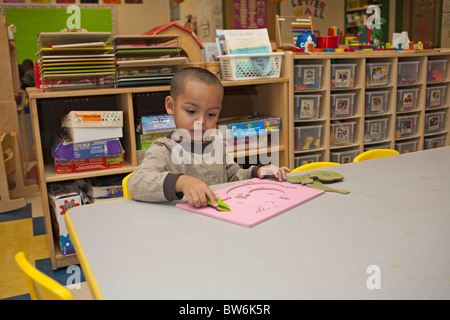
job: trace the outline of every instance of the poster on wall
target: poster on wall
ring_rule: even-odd
[[[267,28],[267,0],[234,0],[234,6],[235,28],[238,29],[248,29]]]
[[[75,4],[75,0],[56,0],[56,3],[61,4]]]
[[[103,0],[103,3],[106,4],[121,4],[121,0]]]
[[[51,3],[51,0],[31,0],[31,3]]]

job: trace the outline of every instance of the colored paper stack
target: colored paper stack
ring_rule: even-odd
[[[134,36],[115,36],[114,40],[115,46],[115,54],[117,61],[117,85],[120,87],[139,86],[158,85],[165,85],[169,84],[172,77],[186,61],[186,57],[180,57],[181,48],[178,42],[178,35],[136,35]]]
[[[72,111],[64,117],[61,124],[62,128],[61,132],[57,134],[52,150],[52,156],[54,157],[56,173],[60,174],[87,171],[114,168],[124,166],[124,151],[119,140],[123,135],[123,111]]]
[[[111,43],[112,35],[110,32],[44,32],[38,35],[39,50],[37,54],[39,57],[38,63],[39,67],[39,77],[37,77],[36,86],[41,86],[46,89],[72,89],[96,87],[114,86],[115,64],[115,60],[113,51],[114,47]]]

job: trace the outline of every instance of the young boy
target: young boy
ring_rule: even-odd
[[[170,96],[166,97],[165,107],[168,114],[173,115],[175,124],[177,128],[172,134],[154,141],[146,153],[143,162],[135,170],[128,180],[129,192],[134,199],[143,201],[156,202],[179,200],[184,196],[193,207],[207,207],[207,199],[211,200],[213,206],[217,206],[217,202],[213,192],[208,185],[218,184],[258,177],[262,179],[265,175],[272,174],[280,181],[286,180],[286,173],[290,171],[287,167],[279,168],[273,165],[261,166],[252,166],[248,169],[241,169],[225,151],[223,145],[223,140],[214,136],[224,93],[223,86],[216,76],[202,68],[187,68],[180,71],[172,78]]]

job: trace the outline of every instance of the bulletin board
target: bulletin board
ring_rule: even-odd
[[[275,41],[275,17],[279,12],[279,5],[269,0],[223,0],[224,29],[248,29],[253,28],[255,24],[251,20],[257,20],[260,14],[262,24],[257,27],[259,28],[267,28],[270,40]],[[244,10],[239,10],[239,6],[245,6]]]
[[[17,27],[17,31],[14,36],[17,52],[17,60],[20,64],[24,59],[38,60],[35,55],[38,51],[37,36],[40,32],[58,32],[67,27],[67,19],[72,15],[66,11],[69,5],[0,5],[0,10],[6,13],[7,25],[13,24]],[[114,32],[116,28],[115,17],[115,9],[113,6],[99,5],[78,5],[80,8],[81,28],[94,32]]]

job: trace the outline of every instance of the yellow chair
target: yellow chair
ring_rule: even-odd
[[[37,269],[30,263],[26,257],[25,253],[22,251],[15,254],[15,260],[16,262],[23,272],[30,292],[31,300],[73,300],[73,297],[69,290],[53,279],[49,277]]]
[[[397,151],[392,149],[373,149],[364,152],[355,157],[353,161],[354,162],[364,161],[386,157],[398,155],[401,154]]]
[[[128,188],[127,183],[128,178],[130,177],[132,173],[130,173],[130,174],[123,178],[122,183],[123,191],[123,195],[124,199],[127,199],[132,198],[132,197],[129,192]]]
[[[290,172],[292,173],[314,169],[317,169],[327,167],[335,166],[340,165],[340,163],[332,162],[313,162],[301,166],[294,169]]]

